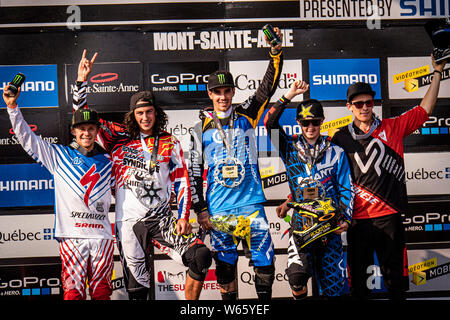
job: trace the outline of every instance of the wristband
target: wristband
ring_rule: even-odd
[[[442,72],[438,70],[434,70],[433,73],[437,73],[436,72],[440,74],[442,78]]]
[[[280,103],[285,105],[289,104],[291,100],[288,99],[283,95],[279,100]]]

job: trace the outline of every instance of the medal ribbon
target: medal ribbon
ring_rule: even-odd
[[[144,157],[146,161],[150,161],[149,171],[152,176],[154,172],[157,167],[158,164],[157,155],[159,147],[159,135],[156,136],[155,139],[152,152],[150,157],[150,152],[147,143],[146,143],[144,138],[144,134],[141,133],[141,143],[143,150]]]

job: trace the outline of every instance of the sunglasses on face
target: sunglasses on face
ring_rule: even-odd
[[[362,109],[365,104],[369,108],[374,106],[374,101],[372,98],[371,100],[361,101],[355,101],[351,103],[358,109]]]
[[[316,119],[308,120],[304,119],[306,120],[299,120],[301,126],[303,127],[307,127],[311,124],[316,127],[319,126],[320,126],[321,120],[322,119]]]

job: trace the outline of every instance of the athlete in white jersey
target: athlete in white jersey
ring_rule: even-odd
[[[53,176],[55,189],[55,227],[54,236],[59,242],[62,265],[62,280],[65,300],[86,300],[86,283],[88,283],[90,296],[93,300],[109,300],[112,292],[111,278],[113,267],[113,255],[114,245],[111,225],[108,216],[111,199],[111,190],[112,180],[111,169],[112,165],[108,154],[95,144],[95,140],[98,130],[98,115],[94,110],[86,109],[76,112],[73,117],[71,131],[75,138],[73,142],[67,146],[49,143],[34,133],[24,119],[16,102],[21,90],[14,96],[9,96],[8,85],[4,91],[3,96],[12,125],[12,129],[25,151],[36,161],[46,167]]]

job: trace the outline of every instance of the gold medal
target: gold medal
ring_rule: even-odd
[[[237,165],[224,165],[222,168],[222,176],[225,180],[227,178],[234,179],[238,178],[238,169]]]
[[[307,187],[303,189],[303,199],[308,200],[317,199],[319,196],[319,192],[318,187]]]

